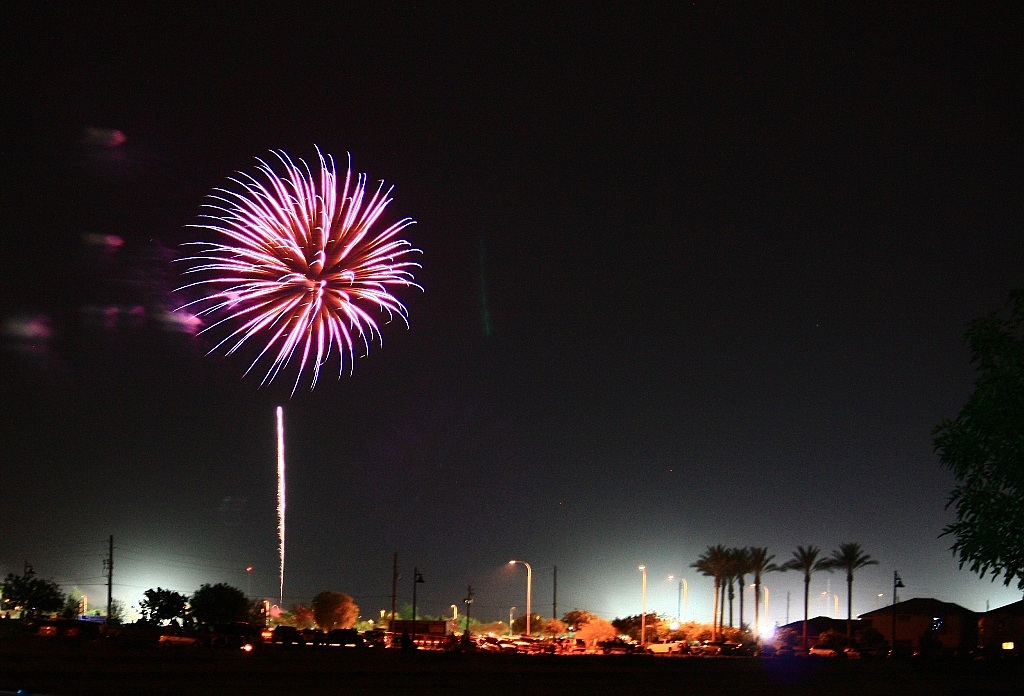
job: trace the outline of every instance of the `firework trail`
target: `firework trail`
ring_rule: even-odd
[[[210,212],[194,227],[215,232],[222,240],[191,242],[199,251],[182,260],[189,265],[186,274],[196,274],[201,278],[178,289],[203,291],[203,296],[178,309],[193,308],[197,317],[210,323],[200,333],[211,332],[220,338],[210,353],[223,349],[228,356],[250,343],[259,344],[247,374],[262,362],[267,368],[261,384],[270,383],[291,362],[297,371],[292,394],[308,371],[312,390],[323,366],[332,358],[338,361],[339,376],[353,367],[358,343],[364,355],[374,340],[383,341],[375,316],[400,317],[408,326],[407,309],[390,291],[396,286],[421,287],[414,282],[413,270],[420,267],[408,257],[420,251],[396,235],[415,221],[405,217],[385,228],[378,223],[392,199],[382,180],[374,192],[367,193],[365,173],[353,177],[350,161],[343,178],[336,173],[333,158],[317,151],[320,171],[315,176],[303,159],[292,160],[285,152],[274,151],[281,172],[257,157],[259,178],[242,173],[230,179],[240,190],[216,189],[205,206]]]
[[[278,406],[276,410],[277,428],[277,463],[278,481],[277,502],[278,524],[279,558],[279,606],[283,608],[284,565],[285,561],[285,512],[286,508],[285,485],[284,427],[282,407]]]

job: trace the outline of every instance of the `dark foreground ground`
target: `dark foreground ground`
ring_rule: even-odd
[[[558,656],[426,653],[404,654],[398,651],[313,650],[297,648],[266,649],[259,653],[223,652],[128,652],[100,646],[91,647],[51,645],[31,648],[5,646],[0,652],[0,692],[22,690],[36,695],[109,694],[269,694],[292,695],[381,693],[386,694],[448,694],[453,693],[584,696],[595,694],[645,694],[741,695],[784,694],[824,696],[1024,694],[1024,665],[1017,661],[937,662],[795,658],[687,658],[652,656]]]

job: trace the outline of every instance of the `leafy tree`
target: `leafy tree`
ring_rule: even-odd
[[[639,642],[641,636],[642,623],[646,626],[647,637],[658,636],[665,631],[660,618],[656,613],[647,613],[645,622],[642,615],[637,615],[614,619],[610,624],[616,629],[619,634],[626,635]]]
[[[575,609],[563,615],[562,621],[568,626],[568,630],[577,631],[590,621],[597,618],[597,616],[589,612],[579,609]]]
[[[188,597],[174,590],[159,588],[144,591],[144,597],[139,603],[139,607],[143,620],[159,624],[178,619],[184,620],[187,616]]]
[[[354,602],[352,597],[344,593],[325,591],[315,596],[311,603],[312,612],[318,626],[326,632],[336,628],[351,628],[356,622],[359,612],[359,608]]]
[[[577,629],[574,635],[577,639],[581,639],[592,645],[600,641],[615,639],[617,632],[610,622],[602,618],[596,616]]]
[[[887,645],[888,642],[884,635],[877,629],[870,626],[857,631],[855,635],[855,640],[857,645],[864,648],[881,648]]]
[[[125,615],[125,607],[122,601],[115,599],[111,599],[110,605],[108,608],[107,623],[113,625],[118,625],[123,623]]]
[[[562,635],[567,631],[567,627],[565,623],[560,620],[555,618],[551,618],[543,625],[542,632],[545,635],[555,637]]]
[[[190,601],[192,617],[200,624],[229,623],[248,620],[251,604],[242,591],[225,583],[219,583],[212,586],[208,583],[202,585],[192,596]]]
[[[824,570],[831,572],[831,567],[828,560],[819,558],[821,551],[818,547],[810,545],[806,547],[798,546],[791,559],[781,566],[783,570],[797,570],[802,572],[804,576],[804,614],[802,638],[803,648],[807,649],[808,639],[809,595],[809,589],[812,573]]]
[[[526,613],[514,619],[512,626],[512,632],[521,635],[526,635]],[[531,613],[530,625],[531,631],[536,632],[536,630],[544,624],[544,617],[537,613]]]
[[[877,565],[878,561],[866,554],[858,543],[841,543],[839,548],[833,551],[828,561],[829,565],[834,569],[845,571],[848,589],[847,601],[848,607],[847,628],[846,633],[847,639],[852,638],[852,588],[854,577],[854,572],[859,569],[871,565]]]
[[[762,578],[764,574],[780,570],[779,566],[773,563],[774,555],[768,553],[768,549],[763,547],[749,547],[748,551],[750,562],[749,570],[754,575],[755,602],[754,611],[755,615],[754,622],[754,627],[755,633],[759,633],[760,629],[759,618],[759,606],[761,591]]]
[[[84,613],[86,603],[84,594],[77,588],[73,588],[66,596],[65,603],[61,611],[62,618],[69,619],[74,619]]]
[[[291,608],[292,619],[295,627],[299,628],[300,630],[312,628],[315,622],[315,618],[311,607],[305,605],[297,604]]]
[[[934,430],[934,445],[942,464],[953,472],[956,484],[946,505],[956,510],[956,521],[944,528],[943,534],[954,537],[952,548],[962,569],[965,565],[980,576],[1002,577],[1005,585],[1016,579],[1018,589],[1024,590],[1024,500],[1024,288],[1014,293],[1006,310],[972,322],[966,334],[977,376],[974,391],[955,420],[943,420]]]
[[[501,635],[511,633],[511,630],[506,621],[497,621],[486,623],[479,623],[472,619],[470,627],[470,632],[477,635],[490,634]],[[461,617],[459,621],[461,627],[463,624]]]
[[[41,614],[59,611],[64,607],[66,599],[59,586],[55,582],[37,577],[33,574],[19,575],[10,572],[5,578],[2,585],[4,602],[20,609],[22,618],[32,618]]]
[[[773,642],[777,648],[787,648],[791,649],[795,648],[800,639],[799,635],[793,628],[783,628],[775,632],[773,638]]]
[[[816,644],[822,644],[835,650],[840,651],[848,644],[848,638],[838,631],[828,629],[821,632],[816,640]]]

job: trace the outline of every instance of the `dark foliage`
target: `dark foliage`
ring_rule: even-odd
[[[956,484],[947,503],[956,510],[956,521],[945,528],[943,533],[956,539],[952,547],[961,565],[982,576],[991,574],[993,579],[1002,576],[1005,585],[1017,579],[1019,589],[1024,589],[1024,290],[1019,290],[1011,299],[1008,310],[974,321],[966,334],[977,376],[975,389],[956,419],[943,421],[935,428],[935,449],[944,465],[954,473]]]
[[[215,585],[204,584],[194,593],[190,601],[192,616],[198,623],[205,624],[243,622],[247,620],[249,613],[250,603],[242,591],[225,583],[219,583]]]

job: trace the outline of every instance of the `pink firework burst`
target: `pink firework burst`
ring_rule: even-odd
[[[397,235],[415,221],[405,217],[385,228],[379,221],[392,199],[383,182],[368,196],[365,173],[353,178],[350,161],[342,180],[336,173],[333,159],[317,151],[320,171],[315,175],[303,159],[293,160],[284,152],[274,151],[280,171],[257,157],[259,178],[243,173],[231,179],[241,190],[216,189],[204,207],[212,211],[193,227],[215,232],[221,240],[191,242],[199,251],[182,260],[190,265],[185,274],[197,274],[199,279],[178,289],[203,292],[203,296],[179,308],[190,309],[208,325],[199,333],[211,333],[221,338],[210,352],[224,350],[228,356],[252,343],[257,354],[246,374],[262,363],[267,368],[262,384],[270,383],[290,364],[297,371],[293,393],[307,373],[312,390],[324,365],[336,359],[340,376],[354,366],[356,344],[366,353],[374,340],[383,341],[377,316],[389,321],[398,316],[408,325],[407,308],[390,292],[395,286],[416,287],[412,270],[420,266],[408,258],[419,251]]]

